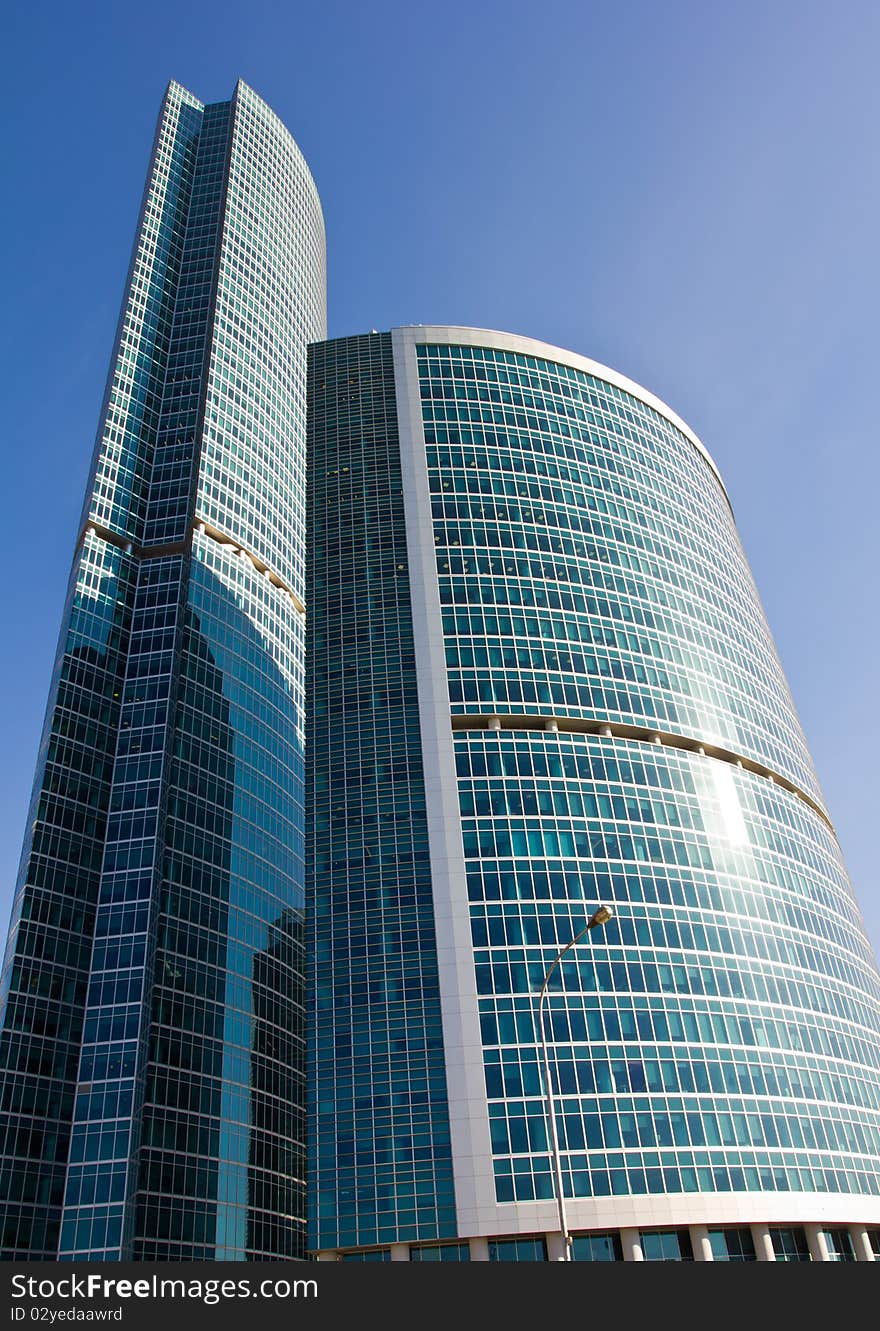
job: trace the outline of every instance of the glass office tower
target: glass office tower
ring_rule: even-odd
[[[615,916],[565,957],[548,988],[548,1046],[565,1203],[574,1259],[875,1259],[880,1233],[880,981],[825,804],[715,465],[693,432],[660,401],[620,375],[579,356],[520,337],[460,328],[414,327],[323,343],[310,349],[307,893],[314,964],[310,1245],[321,1257],[360,1260],[555,1260],[563,1255],[535,1002],[551,962],[603,901]]]
[[[13,910],[0,1008],[0,1249],[4,1258],[267,1259],[302,1255],[304,1238],[303,1004],[302,1000],[305,347],[326,334],[324,228],[315,184],[291,135],[267,106],[241,82],[228,102],[207,106],[172,82],[161,109],[74,560]]]

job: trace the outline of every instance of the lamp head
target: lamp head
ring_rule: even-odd
[[[589,923],[588,927],[592,928],[603,925],[613,917],[613,910],[609,905],[601,904],[591,917]]]

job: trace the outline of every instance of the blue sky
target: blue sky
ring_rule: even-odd
[[[541,0],[446,0],[445,4],[211,0],[26,5],[13,0],[2,27],[7,150],[0,232],[6,317],[0,326],[7,575],[0,585],[5,642],[0,679],[0,915],[8,912],[79,509],[158,105],[172,75],[205,101],[226,99],[240,75],[271,104],[295,135],[315,175],[327,220],[331,335],[414,322],[474,323],[543,338],[609,364],[659,394],[700,434],[722,471],[875,946],[880,946],[880,892],[873,841],[878,753],[877,667],[878,457],[876,426],[880,95],[880,6],[867,0],[716,4],[686,0]]]

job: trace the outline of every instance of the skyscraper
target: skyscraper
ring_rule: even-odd
[[[0,1014],[0,1245],[3,1257],[115,1259],[273,1258],[303,1254],[303,1083],[302,1052],[304,469],[306,343],[326,334],[324,230],[318,193],[298,147],[274,113],[241,82],[228,102],[207,106],[172,82],[161,109],[70,580],[5,959]]]
[[[592,361],[528,339],[470,329],[420,326],[326,342],[310,349],[307,730],[309,948],[314,964],[310,1244],[322,1257],[361,1260],[540,1260],[562,1256],[549,1122],[556,1125],[573,1259],[871,1259],[880,1252],[880,979],[809,754],[715,464],[693,432],[651,393]],[[547,1013],[553,1113],[545,1101],[536,995],[556,956],[604,901],[615,916],[566,955],[550,982]]]

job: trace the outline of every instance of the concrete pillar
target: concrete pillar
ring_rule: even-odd
[[[805,1224],[804,1228],[812,1261],[830,1261],[826,1240],[819,1224]]]
[[[620,1236],[624,1261],[644,1261],[644,1256],[640,1240],[639,1230],[635,1228],[622,1228],[620,1232]]]
[[[478,1237],[470,1239],[470,1258],[471,1262],[489,1260],[488,1239],[484,1237]]]
[[[548,1261],[565,1261],[566,1257],[562,1235],[560,1231],[555,1231],[545,1235],[547,1247]]]
[[[853,1226],[850,1230],[857,1261],[876,1261],[868,1232],[863,1226]]]
[[[714,1261],[714,1256],[711,1246],[707,1227],[703,1225],[691,1225],[690,1230],[690,1237],[695,1261]]]
[[[495,716],[490,716],[488,722],[488,730],[500,731],[501,727],[501,722],[499,717]]]
[[[758,1261],[776,1261],[771,1235],[768,1226],[761,1224],[754,1224],[750,1227]]]
[[[409,1245],[402,1243],[392,1243],[390,1246],[390,1259],[392,1262],[399,1261],[407,1262],[410,1260],[409,1253]]]

